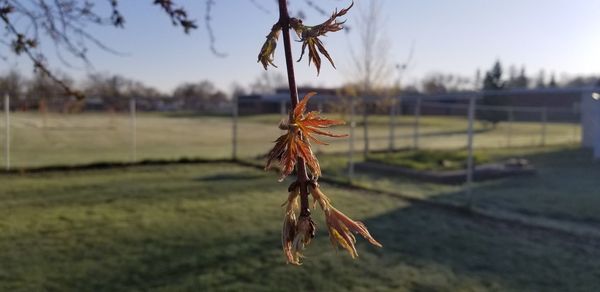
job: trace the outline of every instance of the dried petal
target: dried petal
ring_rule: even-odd
[[[308,246],[313,238],[315,237],[316,225],[310,217],[305,216],[301,216],[298,220],[297,227],[295,233],[294,239],[292,245],[292,253],[294,256],[294,260],[299,264],[302,257],[302,253],[306,246]]]
[[[302,24],[302,21],[295,18],[291,20],[290,24],[300,38],[300,40],[303,44],[301,54],[297,62],[301,61],[307,47],[309,51],[309,64],[314,63],[318,74],[320,73],[321,63],[321,58],[319,53],[326,57],[334,68],[336,67],[330,55],[319,38],[320,36],[324,36],[328,32],[335,32],[341,30],[343,22],[338,22],[337,18],[346,14],[351,7],[353,7],[354,1],[349,7],[348,7],[339,11],[336,10],[329,19],[319,25],[311,26],[306,26]]]
[[[278,161],[280,165],[280,181],[293,172],[295,166],[299,157],[303,159],[307,165],[312,175],[317,177],[321,175],[321,170],[318,161],[311,148],[310,141],[320,144],[327,144],[315,138],[315,135],[320,135],[332,137],[343,137],[348,136],[334,134],[321,130],[330,126],[343,124],[344,122],[340,121],[325,119],[319,116],[317,112],[313,112],[305,113],[309,99],[317,93],[311,91],[298,103],[292,112],[289,122],[280,124],[279,128],[288,131],[276,140],[273,148],[267,155],[267,161],[265,169],[269,169],[274,161]]]
[[[297,188],[291,190],[287,200],[284,204],[286,208],[282,230],[282,246],[284,254],[288,263],[299,265],[299,256],[295,251],[294,253],[293,242],[296,234],[297,222],[296,211],[298,208],[298,202],[299,188],[295,187]]]
[[[360,234],[372,244],[379,247],[383,246],[371,236],[366,227],[362,222],[352,220],[347,216],[332,206],[330,201],[320,189],[317,183],[313,182],[309,187],[309,190],[315,201],[319,203],[325,214],[326,222],[330,236],[331,241],[333,246],[339,245],[344,249],[348,251],[353,258],[358,256],[355,246],[356,240],[352,232]]]
[[[266,37],[267,39],[263,45],[259,53],[257,62],[260,62],[263,66],[266,71],[268,65],[273,65],[271,66],[278,67],[273,63],[275,51],[277,44],[277,42],[281,28],[277,23],[273,27],[270,33]]]

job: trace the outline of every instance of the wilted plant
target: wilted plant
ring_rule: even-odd
[[[311,143],[328,144],[316,138],[317,135],[332,137],[346,137],[323,130],[331,126],[343,124],[343,121],[332,120],[321,117],[319,112],[306,112],[309,99],[317,93],[310,92],[299,102],[291,51],[290,29],[294,30],[303,44],[301,58],[308,47],[309,64],[314,63],[318,74],[322,65],[319,53],[327,58],[335,69],[334,63],[330,55],[319,38],[327,33],[341,30],[343,22],[338,21],[338,17],[345,15],[354,3],[347,8],[335,12],[323,23],[313,26],[304,25],[300,19],[289,17],[286,0],[278,0],[280,13],[279,21],[272,28],[258,56],[258,60],[266,70],[269,64],[276,67],[273,61],[279,35],[283,35],[285,55],[292,108],[288,120],[280,122],[279,129],[287,131],[276,140],[273,149],[268,153],[266,169],[269,169],[274,161],[278,161],[280,168],[280,181],[296,170],[296,179],[288,188],[288,199],[283,205],[285,209],[284,221],[282,231],[282,242],[284,254],[288,263],[297,265],[301,264],[302,252],[315,236],[316,225],[312,219],[309,207],[309,195],[319,204],[324,213],[330,239],[335,248],[338,245],[348,251],[354,259],[357,255],[354,233],[358,233],[374,245],[381,247],[381,244],[372,237],[363,223],[351,219],[332,206],[331,202],[320,189],[318,182],[321,172],[318,160],[311,148]]]

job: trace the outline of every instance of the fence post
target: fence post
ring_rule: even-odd
[[[10,171],[10,98],[8,94],[5,94],[4,97],[5,120],[5,167],[6,171]]]
[[[238,128],[239,102],[238,96],[234,96],[233,98],[232,107],[232,158],[234,161],[237,160],[237,132]]]
[[[396,106],[396,99],[394,96],[391,100],[390,108],[389,113],[389,145],[388,147],[390,152],[394,151],[395,145],[395,126]]]
[[[324,110],[323,106],[323,103],[324,102],[320,101],[318,103],[318,112],[323,113],[323,108]]]
[[[354,134],[355,122],[354,118],[355,114],[355,106],[354,97],[350,97],[350,127],[349,131],[350,133],[348,141],[349,141],[349,152],[348,161],[349,159],[348,168],[348,173],[349,181],[353,181],[352,180],[354,176],[354,142],[355,136]]]
[[[476,107],[475,99],[476,99],[475,95],[472,95],[469,100],[468,117],[468,128],[467,133],[468,137],[467,146],[467,171],[466,186],[466,191],[468,198],[468,203],[471,208],[472,205],[472,193],[473,173],[474,169],[473,152],[473,146],[474,134],[473,127],[475,116],[475,105]]]
[[[545,146],[546,145],[547,119],[547,107],[543,107],[541,111],[541,146]]]
[[[514,119],[514,111],[513,107],[510,107],[508,110],[508,120],[507,139],[507,147],[511,147],[512,145],[512,131]]]
[[[136,110],[136,100],[133,96],[131,99],[130,97],[130,129],[131,135],[130,156],[132,162],[135,162],[137,159],[137,131]]]
[[[574,125],[573,130],[573,144],[577,144],[579,128],[582,126],[581,117],[579,110],[580,106],[579,102],[575,102],[573,106]],[[581,144],[581,140],[580,143],[578,144]]]
[[[285,100],[281,100],[280,103],[280,111],[281,115],[285,118],[287,115],[286,101]]]
[[[421,97],[417,97],[417,99],[415,107],[415,114],[413,128],[413,147],[415,150],[419,148],[419,140],[420,132],[419,134],[420,128],[419,130],[420,125],[421,107]]]
[[[368,124],[368,112],[367,107],[366,98],[363,98],[363,124],[364,144],[363,155],[365,159],[368,155],[369,149],[369,145]]]

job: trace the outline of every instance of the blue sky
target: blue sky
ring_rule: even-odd
[[[383,0],[386,33],[391,45],[390,61],[397,63],[404,61],[414,41],[414,60],[404,76],[405,83],[411,83],[431,72],[455,73],[472,78],[477,69],[487,70],[496,59],[501,59],[505,65],[525,66],[529,75],[534,75],[543,67],[548,73],[555,72],[558,78],[562,74],[600,74],[600,20],[596,17],[600,7],[599,0]],[[217,58],[210,53],[203,21],[205,1],[195,0],[180,1],[197,21],[201,28],[188,35],[171,26],[165,15],[148,1],[122,0],[122,11],[127,20],[125,29],[119,30],[110,27],[90,28],[95,35],[116,50],[127,53],[127,56],[118,56],[92,47],[90,55],[95,71],[115,73],[143,81],[168,92],[181,82],[209,79],[227,91],[234,82],[245,85],[256,79],[264,70],[256,62],[257,53],[270,27],[277,20],[275,0],[255,0],[272,12],[267,14],[259,10],[248,0],[218,0],[213,12],[213,26],[217,36],[217,47],[229,55],[225,58]],[[341,32],[331,34],[324,40],[338,67],[337,71],[325,63],[318,78],[313,68],[307,68],[306,59],[296,65],[299,84],[335,86],[349,80],[351,59],[348,46],[356,41],[356,29],[347,34]],[[306,24],[318,23],[324,18],[306,6],[302,0],[291,0],[292,8],[302,8],[307,14]],[[76,78],[85,76],[86,71],[63,68],[51,52],[49,60],[52,64]],[[347,5],[347,0],[322,0],[317,2],[328,10]],[[22,59],[11,59],[3,65],[19,67],[30,72],[27,62]],[[276,54],[277,71],[283,73],[284,63],[281,44]],[[352,26],[359,7],[349,13],[347,24]],[[364,6],[368,0],[355,0],[358,6]],[[298,56],[301,46],[297,46],[293,55]]]

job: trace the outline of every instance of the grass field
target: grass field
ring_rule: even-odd
[[[538,171],[534,177],[516,177],[475,183],[471,197],[465,194],[463,187],[430,183],[390,175],[385,173],[372,173],[358,172],[353,180],[354,184],[401,194],[405,196],[455,203],[466,204],[470,201],[476,206],[485,208],[506,210],[523,214],[548,217],[585,223],[600,227],[600,198],[598,188],[598,176],[600,172],[600,163],[592,161],[592,151],[582,150],[575,146],[557,146],[542,148],[535,147],[513,148],[497,148],[477,149],[478,154],[493,160],[502,160],[515,157],[528,159]],[[342,155],[323,155],[320,159],[324,168],[324,173],[339,180],[347,181],[347,158]],[[359,156],[358,161],[363,159]]]
[[[69,115],[26,113],[12,114],[11,127],[11,162],[14,167],[32,167],[52,165],[78,164],[103,161],[129,161],[132,157],[132,135],[129,118],[126,114],[90,113]],[[232,154],[232,123],[230,117],[140,113],[137,118],[136,145],[137,159],[171,159],[183,157],[218,158],[230,158]],[[266,153],[280,132],[277,128],[281,115],[240,117],[238,129],[238,157],[250,158]],[[445,149],[454,149],[466,146],[466,119],[454,117],[422,117],[420,145],[424,148]],[[512,127],[512,137],[508,140],[508,125],[500,124],[496,129],[490,129],[477,122],[475,147],[500,147],[526,145],[539,145],[541,141],[541,126],[536,123],[515,123]],[[387,149],[389,142],[389,118],[385,116],[370,116],[368,122],[370,149]],[[547,128],[546,144],[551,145],[575,143],[579,141],[578,128],[572,124],[560,123],[550,123]],[[397,117],[395,146],[399,148],[412,145],[412,116]],[[346,152],[349,148],[347,139],[334,140],[329,147],[317,147],[317,151],[336,152]],[[355,132],[355,150],[360,151],[363,147],[363,128],[358,116],[358,122]],[[339,133],[349,133],[347,125],[334,130]],[[0,131],[0,140],[4,142],[4,131]],[[348,118],[335,115],[329,115],[334,118]]]
[[[279,235],[286,184],[278,183],[274,174],[231,164],[206,164],[175,166],[150,166],[105,170],[19,175],[0,175],[0,291],[353,291],[598,291],[600,287],[600,241],[484,220],[453,212],[408,203],[398,198],[338,188],[324,184],[324,188],[338,207],[350,215],[365,222],[384,248],[378,250],[359,239],[359,258],[353,261],[345,253],[332,251],[321,220],[317,221],[319,229],[316,239],[306,254],[305,264],[300,267],[286,265],[280,251]],[[563,163],[571,154],[568,149],[546,159],[550,163]],[[595,170],[597,166],[590,166],[572,174],[582,174]],[[528,188],[527,181],[514,183],[515,188]],[[557,182],[544,188],[549,190],[557,186]],[[570,187],[577,188],[578,182],[574,181]],[[552,179],[543,175],[544,183]],[[504,196],[509,202],[511,193]]]
[[[373,153],[368,156],[368,160],[384,164],[423,171],[439,171],[464,169],[468,156],[467,151],[463,150],[404,150],[406,151]],[[492,162],[489,158],[479,152],[475,152],[473,156],[473,162],[477,165]]]

